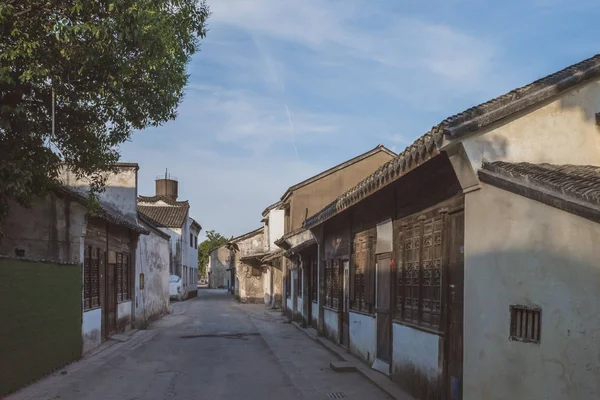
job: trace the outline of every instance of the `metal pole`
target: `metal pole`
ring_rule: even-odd
[[[54,139],[55,135],[55,92],[53,86],[52,88],[52,136]]]

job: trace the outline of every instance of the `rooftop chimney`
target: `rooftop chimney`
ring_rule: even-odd
[[[178,183],[177,178],[169,174],[166,168],[164,177],[160,176],[156,178],[156,196],[164,196],[174,201],[178,199]]]

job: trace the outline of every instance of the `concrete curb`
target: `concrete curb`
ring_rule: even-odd
[[[386,376],[372,369],[358,358],[347,352],[347,350],[337,345],[307,329],[301,327],[299,323],[292,321],[291,323],[299,330],[326,349],[341,361],[344,361],[351,365],[363,376],[373,384],[378,387],[392,399],[397,400],[415,400],[414,398],[402,390]]]

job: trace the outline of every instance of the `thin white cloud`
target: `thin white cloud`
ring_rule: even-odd
[[[390,15],[376,8],[376,3],[371,2],[367,5],[361,1],[334,1],[326,2],[314,0],[230,0],[218,2],[211,6],[213,11],[213,23],[226,25],[279,40],[292,42],[320,51],[325,58],[349,57],[372,62],[393,68],[426,71],[433,78],[449,80],[458,85],[475,84],[485,77],[492,65],[494,56],[497,50],[493,43],[461,32],[450,26],[431,23],[405,15]],[[377,26],[362,27],[362,20],[365,9],[369,9],[372,17],[378,20]]]

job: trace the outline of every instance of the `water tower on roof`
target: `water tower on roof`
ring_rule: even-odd
[[[162,176],[157,177],[155,182],[156,192],[156,196],[163,196],[168,198],[174,201],[177,200],[178,194],[178,183],[177,178],[169,174],[166,168],[164,177]]]

